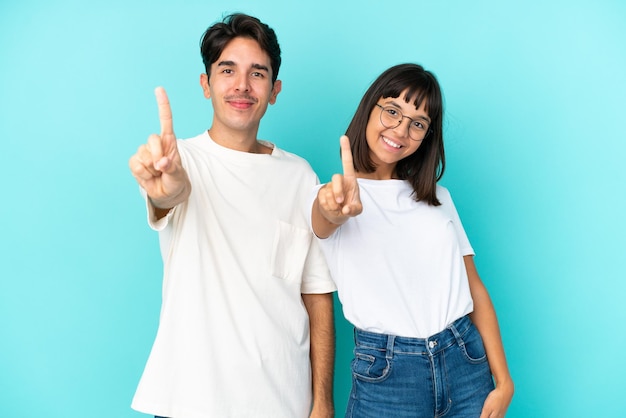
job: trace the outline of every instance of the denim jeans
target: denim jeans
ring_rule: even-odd
[[[346,413],[346,418],[411,418],[434,417],[478,418],[487,395],[495,388],[481,337],[469,317],[459,319],[443,331],[427,339],[408,338],[367,332],[355,328],[355,341],[354,358],[351,365],[353,382]]]

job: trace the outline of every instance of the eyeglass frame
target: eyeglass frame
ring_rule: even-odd
[[[393,106],[383,106],[378,103],[374,103],[382,110],[379,116],[380,123],[386,128],[390,129],[394,129],[401,125],[403,118],[407,118],[411,123],[416,122],[424,123],[407,116],[403,114],[401,110]],[[397,125],[393,126],[387,126],[383,121],[383,113],[386,108],[391,108],[398,113],[401,117]],[[414,141],[423,141],[431,132],[430,123],[426,123],[427,127],[424,134],[422,138],[418,139],[413,138],[410,133],[411,132],[410,127],[412,125],[409,125],[408,132],[409,138]]]

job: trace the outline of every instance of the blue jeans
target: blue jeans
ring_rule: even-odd
[[[378,418],[391,417],[396,418],[451,417],[478,418],[487,395],[495,388],[481,337],[469,317],[459,319],[443,331],[427,339],[408,338],[367,332],[355,328],[355,341],[354,358],[351,365],[353,382],[346,413],[346,418]]]

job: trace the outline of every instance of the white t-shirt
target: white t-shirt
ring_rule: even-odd
[[[308,317],[300,293],[327,293],[335,290],[323,256],[309,229],[307,200],[311,189],[319,181],[305,160],[265,143],[274,148],[271,155],[240,152],[218,146],[206,132],[194,138],[178,141],[179,153],[193,186],[188,201],[176,207],[164,219],[154,222],[152,205],[148,205],[150,224],[159,234],[164,267],[162,305],[158,333],[132,404],[133,409],[150,414],[178,418],[235,417],[309,417],[312,392],[310,367]]]
[[[457,319],[471,312],[473,307],[463,256],[473,254],[473,250],[468,240],[448,190],[437,185],[437,194],[442,206],[431,206],[424,202],[416,202],[411,195],[413,190],[408,181],[358,179],[363,210],[362,214],[350,219],[326,239],[319,240],[336,284],[344,315],[355,327],[372,332],[419,338],[426,338],[444,329]]]

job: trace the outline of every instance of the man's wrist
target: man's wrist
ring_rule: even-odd
[[[187,200],[190,194],[191,185],[188,183],[183,187],[179,193],[174,196],[169,197],[161,199],[158,199],[148,195],[148,198],[152,206],[157,209],[168,211]]]
[[[169,201],[155,199],[149,196],[148,195],[148,199],[150,203],[155,209],[162,210],[171,210],[177,204],[171,204],[167,202]],[[167,199],[170,200],[172,199]]]

